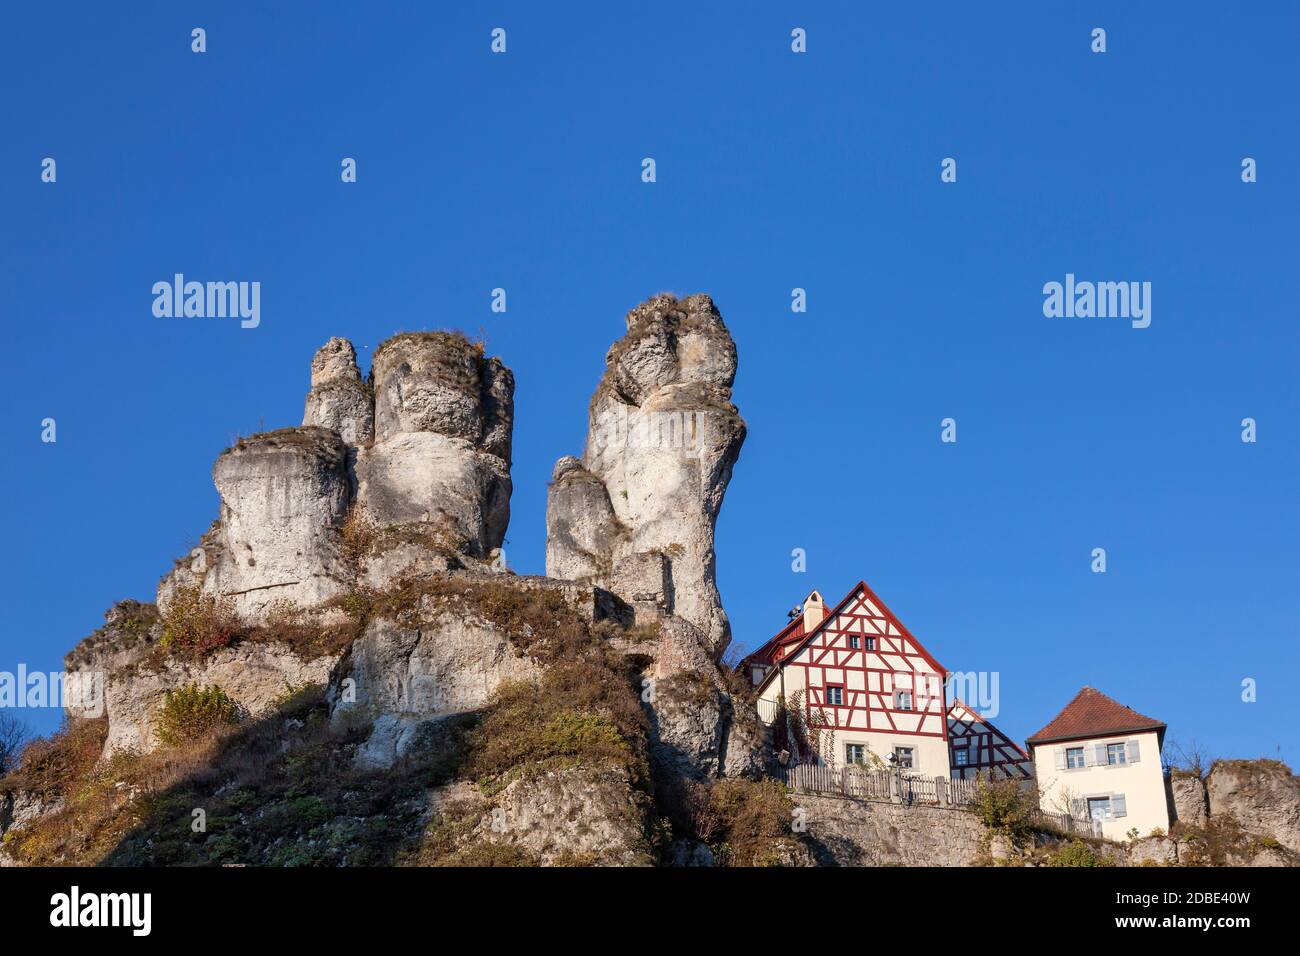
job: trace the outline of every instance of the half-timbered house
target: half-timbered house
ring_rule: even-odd
[[[945,699],[946,671],[871,589],[862,581],[830,609],[816,590],[792,614],[790,623],[741,663],[757,690],[759,713],[772,724],[778,748],[787,750],[793,760],[835,766],[854,763],[893,768],[912,774],[930,777],[949,775],[948,710]]]
[[[1001,778],[1025,779],[1033,776],[1033,761],[1027,752],[996,728],[991,721],[968,706],[958,698],[949,706],[947,722],[951,772],[952,779]]]

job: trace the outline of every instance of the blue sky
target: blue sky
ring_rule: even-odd
[[[0,538],[5,544],[0,670],[52,668],[118,598],[151,599],[157,579],[217,514],[209,465],[234,435],[300,423],[312,352],[333,334],[353,339],[365,365],[376,344],[398,330],[451,327],[482,334],[517,374],[513,517],[506,550],[517,571],[543,573],[546,482],[556,457],[581,451],[587,402],[627,310],[656,291],[711,292],[739,344],[735,399],[750,429],[718,526],[719,582],[738,643],[757,646],[812,586],[834,601],[863,577],[947,668],[1000,672],[1002,729],[1023,740],[1088,682],[1220,755],[1300,757],[1286,697],[1300,673],[1295,600],[1300,533],[1295,240],[1299,13],[1289,4],[1132,9],[1130,4],[815,4],[479,4],[156,4],[117,10],[90,3],[8,9],[0,43],[5,135],[0,142],[0,290],[9,356]],[[246,331],[230,320],[154,318],[150,287],[173,276],[262,282],[262,325]],[[1043,317],[1041,286],[1070,272],[1083,279],[1152,282],[1152,323]],[[506,28],[508,53],[489,53],[489,30]],[[342,157],[357,158],[359,182],[340,183]],[[490,312],[490,289],[507,289],[509,312]],[[192,27],[207,28],[208,53],[190,52]],[[942,418],[957,419],[958,443],[940,443]],[[942,158],[958,160],[958,182],[940,183]],[[808,312],[790,312],[791,288],[807,289]],[[808,53],[790,52],[792,28],[807,29]],[[57,419],[58,443],[40,442],[42,418]],[[1092,548],[1107,549],[1108,572],[1090,573]],[[1242,184],[1239,164],[1257,158],[1259,182]],[[56,184],[39,181],[45,156],[58,160]],[[1095,26],[1107,29],[1107,53],[1089,52]],[[1258,443],[1239,440],[1246,416],[1258,420]],[[1258,680],[1258,702],[1241,702],[1242,679]],[[791,572],[791,549],[806,549],[807,573]],[[640,182],[645,156],[657,160],[657,183]],[[57,722],[49,712],[26,714],[44,732]]]

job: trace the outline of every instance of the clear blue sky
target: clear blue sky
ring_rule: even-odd
[[[1300,675],[1296,600],[1300,539],[1296,233],[1300,15],[1293,4],[817,4],[810,14],[791,4],[310,4],[133,4],[129,6],[12,4],[0,35],[0,290],[8,355],[4,410],[2,670],[52,667],[121,597],[151,599],[157,579],[217,513],[209,465],[233,435],[300,423],[312,352],[331,335],[353,339],[365,364],[377,342],[399,330],[451,327],[484,334],[517,375],[513,518],[506,551],[519,572],[543,572],[546,483],[556,457],[581,451],[587,402],[627,309],[657,291],[712,293],[739,344],[735,399],[751,428],[718,525],[719,582],[739,643],[756,646],[812,586],[834,600],[864,577],[947,668],[1001,672],[1001,727],[1023,740],[1089,682],[1220,755],[1300,757],[1289,694]],[[154,318],[150,287],[173,275],[262,282],[262,326],[243,331],[231,320]],[[1041,287],[1065,276],[1153,283],[1152,327],[1136,331],[1121,320],[1044,318]],[[340,183],[342,157],[358,159],[359,183]],[[958,444],[940,443],[940,419],[958,420]],[[1092,27],[1108,29],[1108,53],[1089,52]],[[207,28],[208,53],[190,53],[192,27]],[[488,52],[494,26],[508,30],[505,56]],[[808,313],[791,314],[791,288],[807,288]],[[958,159],[958,183],[940,183],[942,158]],[[488,310],[495,286],[508,289],[508,314]],[[1259,183],[1240,182],[1244,156],[1258,159]],[[794,26],[808,30],[808,54],[789,51]],[[1239,422],[1257,418],[1259,442],[1242,444]],[[1090,573],[1092,548],[1108,550],[1108,573]],[[56,185],[39,182],[45,156],[58,160]],[[57,418],[58,443],[40,443],[44,417]],[[791,549],[807,549],[807,574],[791,572]],[[645,156],[657,159],[658,183],[639,180]],[[1258,680],[1258,703],[1240,702],[1245,677]]]

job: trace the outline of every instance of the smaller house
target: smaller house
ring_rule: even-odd
[[[969,707],[961,699],[955,699],[948,710],[947,723],[951,776],[955,780],[970,780],[980,777],[996,779],[1026,779],[1033,776],[1032,759],[1021,747],[997,729],[991,721]]]
[[[1104,837],[1121,841],[1134,828],[1143,837],[1156,829],[1167,830],[1170,822],[1160,755],[1166,728],[1165,723],[1143,715],[1086,685],[1054,719],[1027,740],[1037,777],[1042,810],[1100,821]]]

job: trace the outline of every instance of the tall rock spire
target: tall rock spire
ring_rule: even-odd
[[[552,577],[589,581],[615,592],[640,613],[675,615],[694,625],[714,658],[720,657],[730,640],[730,629],[715,582],[714,527],[746,430],[730,395],[737,364],[736,347],[710,296],[699,294],[682,299],[669,295],[656,296],[627,313],[627,333],[607,352],[605,372],[591,401],[584,458],[564,457],[556,465],[548,500],[547,575]]]

